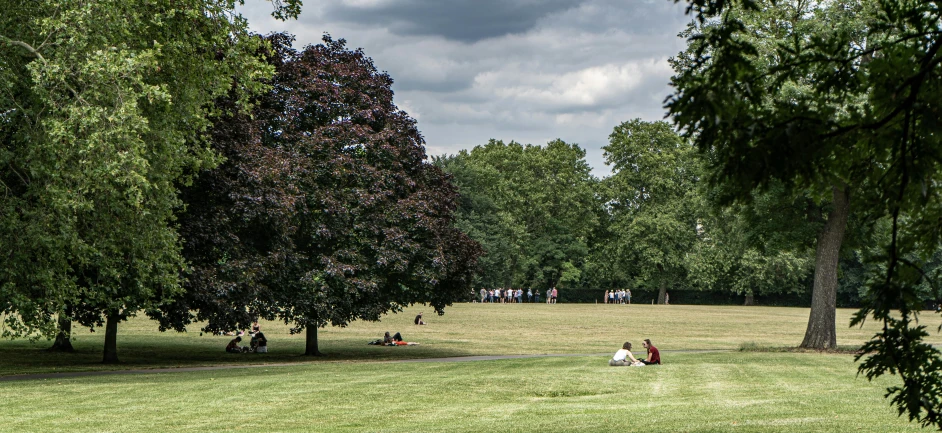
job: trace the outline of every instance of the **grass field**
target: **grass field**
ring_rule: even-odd
[[[77,331],[77,355],[48,354],[45,342],[0,341],[0,375],[91,370],[246,364],[261,364],[247,368],[175,373],[96,376],[0,382],[0,432],[64,431],[87,432],[255,431],[272,432],[339,431],[643,431],[738,432],[917,431],[919,426],[897,417],[882,394],[897,379],[890,377],[872,383],[858,377],[851,355],[808,353],[734,351],[743,344],[764,347],[794,346],[802,340],[808,309],[752,307],[567,305],[461,305],[448,308],[446,316],[425,315],[429,327],[411,324],[418,307],[375,323],[356,323],[346,329],[329,328],[319,333],[325,358],[314,360],[296,355],[304,349],[301,337],[289,335],[284,324],[263,323],[272,353],[265,355],[228,355],[221,350],[230,337],[155,332],[153,323],[139,318],[121,326],[119,340],[120,366],[100,366],[102,334]],[[662,351],[665,366],[640,368],[609,368],[605,362],[624,340],[635,342],[638,355],[642,338],[651,338]],[[838,311],[838,344],[856,347],[877,330],[873,322],[860,329],[846,328],[851,310]],[[512,354],[566,354],[571,355],[469,362],[397,362],[414,358]],[[406,339],[423,343],[417,347],[378,347],[364,344],[388,331],[401,331]],[[694,352],[697,348],[733,351]],[[933,331],[934,343],[942,341]]]

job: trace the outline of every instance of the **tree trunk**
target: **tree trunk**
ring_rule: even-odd
[[[836,296],[838,285],[838,270],[840,250],[849,214],[849,188],[845,185],[841,187],[832,187],[832,209],[829,213],[826,224],[818,236],[815,261],[815,270],[811,309],[806,333],[800,347],[815,349],[836,349]]]
[[[318,350],[317,327],[316,325],[308,325],[306,328],[306,346],[304,356],[322,356],[323,354]]]
[[[107,314],[106,327],[103,363],[117,363],[118,361],[116,346],[116,341],[118,326],[118,316],[117,312]]]
[[[63,314],[58,319],[58,332],[55,340],[52,346],[48,349],[49,351],[68,352],[75,352],[71,342],[71,334],[72,322],[70,317],[65,317]]]
[[[754,306],[755,304],[754,294],[750,292],[745,295],[745,299],[744,304],[746,306]]]
[[[667,287],[667,283],[665,279],[661,279],[660,284],[657,301],[657,304],[665,304],[666,302]]]

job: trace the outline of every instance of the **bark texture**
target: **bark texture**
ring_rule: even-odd
[[[836,349],[836,294],[838,286],[838,267],[840,250],[848,219],[850,198],[848,186],[832,187],[832,208],[828,215],[827,222],[818,236],[816,249],[815,264],[815,270],[811,310],[805,336],[800,347],[815,349]]]
[[[306,327],[306,346],[304,356],[322,356],[322,353],[318,350],[317,327],[315,326],[310,326],[310,325]]]
[[[753,293],[749,293],[745,295],[745,299],[744,304],[746,306],[752,306],[756,305],[755,300],[754,294]]]
[[[111,313],[107,315],[106,324],[106,332],[105,337],[103,363],[117,363],[118,361],[116,346],[116,341],[118,326],[118,313]]]
[[[58,320],[58,328],[59,330],[53,344],[48,351],[70,352],[70,353],[75,351],[71,342],[71,333],[72,323],[71,318],[60,316]]]
[[[666,302],[667,288],[667,284],[665,279],[661,279],[658,293],[657,304],[665,304]]]

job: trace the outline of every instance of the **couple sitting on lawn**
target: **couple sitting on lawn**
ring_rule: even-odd
[[[226,352],[233,353],[267,353],[267,340],[263,333],[257,331],[253,334],[250,347],[241,346],[238,344],[242,341],[242,337],[237,337],[231,340],[226,347]]]
[[[368,344],[373,345],[394,346],[413,345],[417,345],[420,343],[414,342],[407,342],[403,341],[400,333],[396,331],[395,335],[391,336],[389,332],[386,332],[383,339],[379,340],[375,340],[368,343]]]
[[[650,339],[645,339],[642,344],[647,350],[647,359],[636,359],[630,351],[633,345],[629,342],[625,342],[622,349],[618,350],[609,362],[609,366],[642,366],[654,364],[661,364],[659,353],[658,349],[652,345]]]

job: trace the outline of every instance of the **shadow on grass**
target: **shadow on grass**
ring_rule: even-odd
[[[102,346],[92,341],[76,342],[74,353],[51,352],[46,349],[52,344],[47,342],[9,341],[0,340],[0,376],[31,374],[144,369],[280,364],[357,361],[371,360],[380,361],[471,356],[483,354],[453,348],[433,345],[403,346],[393,347],[368,345],[360,339],[329,340],[320,345],[321,356],[304,356],[304,342],[294,341],[270,342],[268,354],[232,354],[224,352],[224,347],[230,337],[199,340],[177,341],[155,338],[149,340],[119,339],[118,348],[119,364],[102,364]]]
[[[740,344],[738,352],[755,352],[778,353],[811,353],[834,354],[858,354],[862,346],[848,345],[840,345],[833,349],[810,349],[791,346],[777,346],[763,345],[753,342],[747,342]]]

